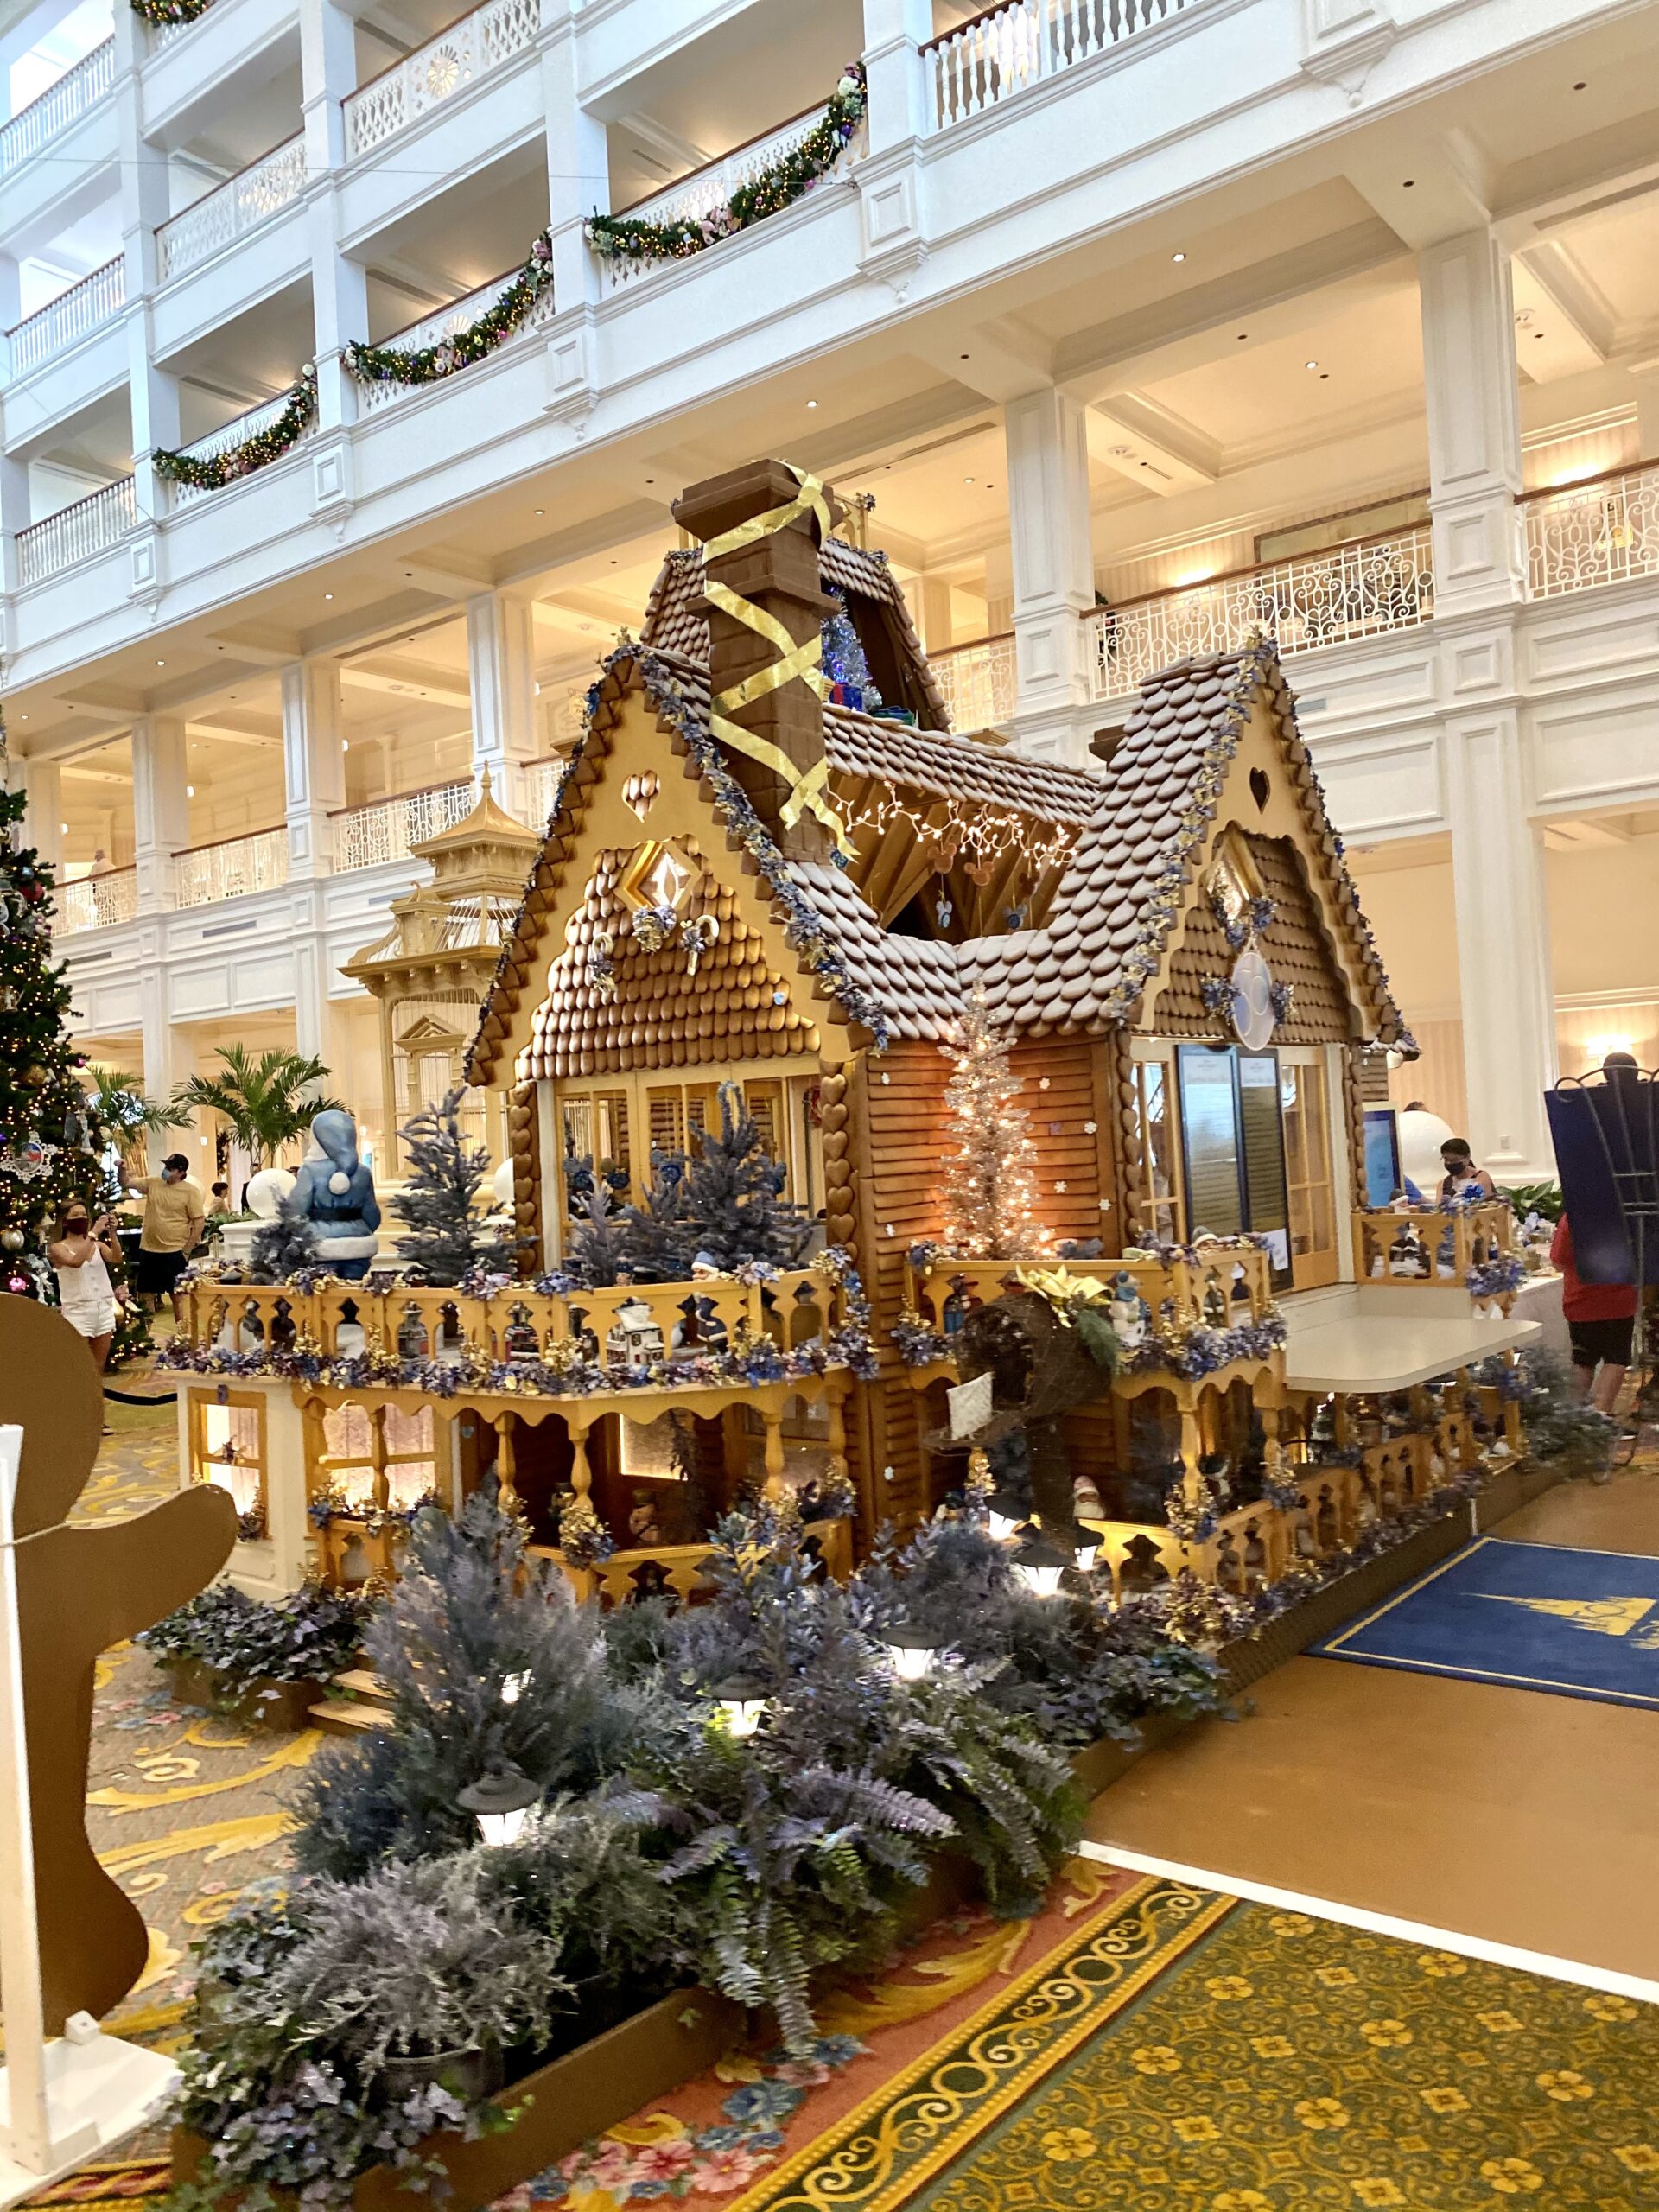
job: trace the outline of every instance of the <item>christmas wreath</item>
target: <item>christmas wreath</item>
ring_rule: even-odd
[[[656,223],[625,213],[589,217],[583,229],[591,249],[604,257],[640,261],[688,258],[712,244],[782,211],[803,197],[831,170],[864,118],[867,99],[863,65],[855,62],[843,73],[817,124],[798,143],[753,178],[735,188],[725,204],[704,215]]]
[[[237,445],[215,454],[198,456],[188,452],[156,448],[151,459],[157,474],[168,480],[200,490],[215,490],[265,467],[291,449],[315,421],[317,410],[317,380],[315,365],[307,363],[290,388],[281,411],[269,424]]]
[[[413,348],[349,341],[341,351],[345,366],[360,382],[421,385],[435,383],[486,357],[516,334],[553,281],[551,232],[544,230],[536,238],[524,264],[487,309],[465,328],[431,345]]]

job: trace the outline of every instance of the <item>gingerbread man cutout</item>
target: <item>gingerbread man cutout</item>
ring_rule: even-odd
[[[104,1420],[101,1382],[86,1343],[60,1314],[19,1296],[0,1296],[0,1424],[19,1423],[24,1432],[15,1510],[16,1567],[45,2031],[54,2036],[76,2011],[103,2017],[137,1981],[147,1961],[148,1939],[141,1913],[98,1862],[85,1826],[96,1660],[103,1650],[147,1627],[200,1592],[228,1560],[238,1533],[235,1507],[226,1491],[199,1485],[127,1520],[70,1528],[65,1520],[92,1471]]]

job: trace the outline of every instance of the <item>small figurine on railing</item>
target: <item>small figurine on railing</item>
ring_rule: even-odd
[[[343,1281],[363,1281],[378,1247],[378,1230],[382,1220],[370,1167],[360,1159],[356,1122],[349,1110],[331,1108],[316,1115],[310,1126],[310,1148],[299,1170],[290,1200],[290,1211],[314,1225],[318,1261]]]

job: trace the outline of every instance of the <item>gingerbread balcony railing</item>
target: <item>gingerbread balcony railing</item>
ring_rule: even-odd
[[[1096,1287],[1114,1319],[1124,1351],[1135,1365],[1156,1366],[1160,1343],[1185,1342],[1201,1332],[1274,1331],[1277,1324],[1268,1253],[1249,1240],[1231,1239],[1183,1249],[1163,1257],[1119,1256],[1027,1262],[1001,1260],[963,1260],[942,1253],[918,1252],[906,1262],[906,1321],[895,1332],[907,1363],[918,1367],[950,1360],[949,1339],[959,1332],[969,1311],[1033,1278],[1049,1279],[1058,1269],[1071,1281]]]
[[[1355,1278],[1364,1284],[1400,1288],[1429,1286],[1465,1288],[1478,1305],[1494,1304],[1507,1314],[1525,1271],[1514,1249],[1514,1216],[1506,1200],[1445,1211],[1429,1205],[1355,1211],[1352,1217]]]

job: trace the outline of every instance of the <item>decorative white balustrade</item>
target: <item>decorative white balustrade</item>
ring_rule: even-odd
[[[524,772],[524,810],[529,827],[539,830],[549,820],[568,766],[565,756],[557,757],[529,764]]]
[[[160,278],[166,281],[199,264],[299,198],[306,181],[304,139],[302,135],[275,149],[158,228]]]
[[[54,137],[111,89],[114,73],[114,41],[112,36],[90,52],[0,130],[0,175],[7,174]]]
[[[423,116],[533,44],[539,27],[539,0],[489,0],[347,97],[342,104],[347,160],[356,159],[398,133]]]
[[[412,352],[433,346],[458,334],[489,308],[518,271],[515,268],[492,279],[486,285],[445,308],[396,332],[378,343]],[[393,381],[378,381],[357,385],[357,404],[359,415],[370,414],[398,403],[420,386]],[[520,327],[521,332],[547,323],[556,312],[554,287],[550,284],[538,295]]]
[[[753,181],[808,137],[823,118],[824,108],[822,103],[691,172],[648,198],[620,212],[639,220],[654,224],[703,220],[724,207],[736,189]],[[607,286],[613,289],[648,271],[664,266],[661,261],[608,254],[602,258]],[[818,189],[844,175],[867,148],[867,129],[861,123],[833,168],[810,189]]]
[[[137,873],[133,867],[99,873],[59,884],[54,893],[57,912],[56,933],[60,936],[109,927],[133,920],[137,911]]]
[[[277,826],[182,850],[175,857],[175,905],[180,908],[195,907],[277,887],[287,882],[289,871],[288,833],[285,826]]]
[[[1177,661],[1236,648],[1258,630],[1274,636],[1287,654],[1409,628],[1431,619],[1434,609],[1430,530],[1424,524],[1412,531],[1213,580],[1085,616],[1094,632],[1094,696],[1103,699],[1132,692],[1149,676]]]
[[[1537,600],[1597,585],[1659,573],[1659,465],[1611,474],[1529,499],[1524,505],[1529,596]]]
[[[965,734],[1005,724],[1014,711],[1017,684],[1014,639],[1011,632],[975,641],[928,655],[930,669],[944,699],[953,730]]]
[[[999,105],[1041,79],[1060,73],[1182,11],[1189,0],[1007,0],[934,41],[923,49],[933,96],[933,127],[939,130]]]
[[[340,811],[334,816],[334,870],[335,874],[358,871],[408,857],[410,846],[453,826],[470,811],[476,801],[471,778]]]
[[[137,523],[134,479],[130,476],[118,480],[22,531],[16,537],[19,583],[24,587],[48,577],[118,543]]]
[[[125,257],[118,255],[12,327],[9,334],[11,376],[18,378],[65,351],[117,315],[125,304]]]
[[[273,399],[240,415],[215,431],[181,449],[194,460],[213,459],[244,443],[275,422],[290,404],[292,391],[285,390]],[[174,481],[171,486],[171,505],[175,509],[211,495],[213,490]],[[301,435],[302,440],[315,429],[315,420]]]
[[[197,16],[188,22],[157,24],[149,26],[149,43],[152,50],[161,50],[173,44],[188,32],[201,17]],[[213,5],[213,0],[208,0],[208,6]]]

